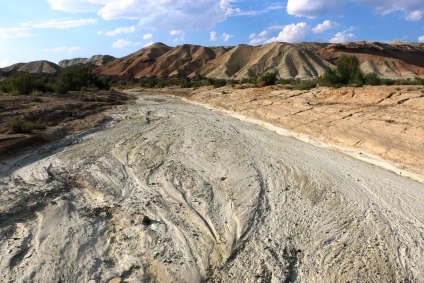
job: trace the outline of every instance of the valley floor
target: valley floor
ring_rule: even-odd
[[[424,272],[424,184],[327,148],[319,147],[213,110],[164,94],[140,93],[134,103],[119,107],[111,113],[113,120],[100,128],[71,136],[68,140],[46,145],[2,162],[0,168],[0,277],[3,281],[44,282],[175,282],[421,282]],[[190,98],[205,102],[199,93]],[[381,117],[385,120],[393,119],[397,125],[402,119]],[[346,112],[347,119],[360,114]],[[213,99],[208,99],[210,105],[219,106]],[[248,109],[244,96],[240,103]],[[229,97],[236,93],[220,93]],[[299,115],[299,121],[309,122]],[[278,96],[273,91],[268,96]]]
[[[310,90],[288,90],[283,86],[271,86],[266,88],[246,89],[231,87],[215,89],[210,87],[197,89],[193,91],[175,90],[166,90],[191,101],[224,111],[231,115],[242,115],[244,119],[254,120],[258,123],[270,128],[274,126],[281,127],[287,130],[286,134],[324,146],[328,146],[382,166],[399,174],[407,175],[412,178],[424,181],[424,86],[371,86],[358,88],[346,87],[337,89],[321,87]]]

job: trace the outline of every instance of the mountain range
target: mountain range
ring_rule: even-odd
[[[376,72],[381,78],[402,79],[413,78],[419,76],[424,76],[424,43],[404,43],[396,41],[389,44],[385,43],[361,41],[335,44],[323,43],[272,43],[260,46],[253,46],[241,44],[233,47],[208,47],[187,44],[171,47],[161,43],[156,43],[121,58],[117,58],[107,55],[96,55],[89,58],[77,58],[61,61],[57,64],[47,61],[36,61],[28,63],[20,63],[0,69],[0,75],[6,76],[18,71],[56,75],[64,68],[79,64],[89,64],[96,74],[103,76],[111,76],[141,78],[155,77],[160,78],[176,78],[180,77],[199,78],[207,77],[229,79],[237,79],[260,76],[268,72],[276,72],[280,78],[290,78],[309,79],[321,76],[330,68],[334,68],[337,59],[343,55],[354,55],[359,59],[362,69],[365,73]]]

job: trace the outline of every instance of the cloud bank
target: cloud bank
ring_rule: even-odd
[[[288,0],[286,8],[288,14],[299,17],[314,18],[321,17],[331,13],[342,14],[344,6],[348,3],[355,3],[372,9],[377,14],[385,15],[396,12],[403,12],[406,20],[417,21],[421,19],[424,12],[423,0],[343,0]]]

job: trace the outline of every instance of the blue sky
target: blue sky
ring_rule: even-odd
[[[121,57],[127,55],[155,42],[162,42],[171,46],[187,43],[209,46],[232,46],[240,43],[258,45],[276,41],[293,42],[311,41],[320,42],[336,42],[366,40],[385,42],[396,40],[408,42],[424,42],[424,0],[286,0],[282,1],[246,0],[58,0],[0,0],[0,68],[19,62],[26,62],[43,59],[57,63],[61,60],[79,57],[89,57],[96,54],[105,54]]]

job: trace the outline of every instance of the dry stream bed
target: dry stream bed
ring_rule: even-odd
[[[246,122],[164,94],[138,94],[135,104],[121,106],[111,113],[114,120],[96,130],[86,131],[0,163],[0,279],[7,282],[159,282],[422,282],[424,275],[424,184],[406,178],[343,154],[281,135],[252,123]]]

